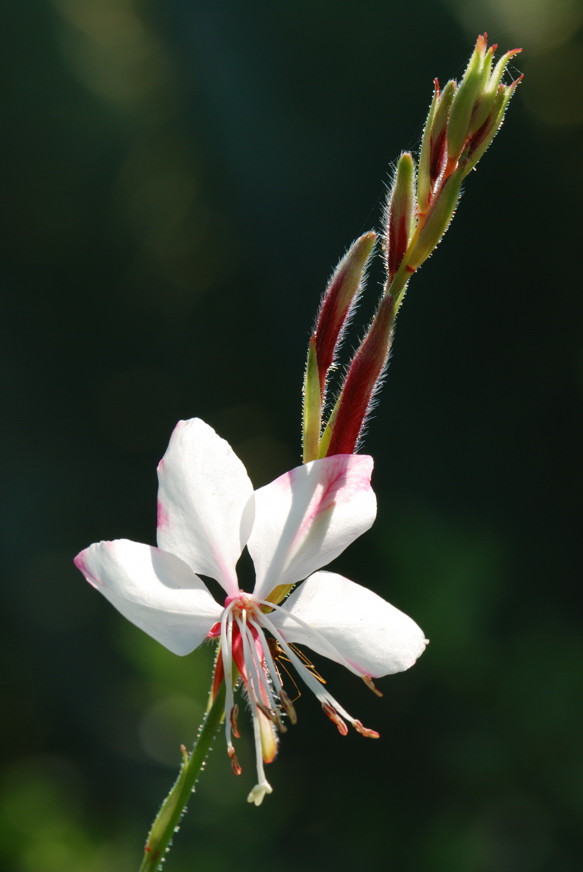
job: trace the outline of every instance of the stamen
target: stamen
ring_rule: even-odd
[[[383,697],[383,694],[375,685],[371,677],[366,675],[360,676],[369,689],[379,697]]]
[[[354,729],[362,735],[369,738],[380,738],[380,733],[374,730],[364,727],[360,720],[356,720],[351,723]]]
[[[348,728],[346,724],[331,705],[327,702],[323,702],[322,707],[325,713],[336,726],[337,726],[338,730],[342,736],[346,736],[348,733]]]
[[[251,698],[257,703],[268,703],[268,707],[273,710],[277,709],[274,697],[263,667],[258,655],[253,634],[244,617],[243,617],[241,633],[243,643],[245,664],[249,673],[249,678],[252,685],[252,693]]]
[[[326,689],[321,686],[313,675],[299,659],[292,648],[273,624],[266,616],[262,614],[262,622],[277,640],[295,667],[299,675],[320,702],[325,713],[336,725],[341,735],[346,735],[348,731],[345,721],[349,722],[359,733],[372,737],[379,737],[374,731],[366,728],[349,714]]]
[[[252,707],[252,721],[253,725],[257,775],[258,783],[249,794],[248,801],[253,802],[256,806],[260,805],[265,795],[273,791],[265,776],[263,765],[263,761],[261,729],[259,721],[259,713],[256,707]]]
[[[284,709],[292,724],[296,725],[297,721],[297,715],[295,709],[286,692],[282,688],[279,694],[280,701]]]
[[[291,611],[282,606],[266,601],[258,601],[260,605],[267,605],[273,610],[279,611],[284,613],[286,617],[294,621],[303,628],[309,631],[310,634],[317,637],[323,649],[328,649],[329,653],[324,655],[342,665],[356,675],[361,676],[361,672],[354,664],[347,660],[335,646],[321,633]],[[261,617],[262,622],[269,631],[272,632],[271,628],[272,624],[264,613]],[[315,676],[323,683],[325,682],[314,669]],[[275,636],[281,643],[279,635],[273,634]]]
[[[221,645],[226,695],[225,700],[225,732],[227,748],[232,748],[231,735],[231,731],[233,726],[232,715],[234,707],[233,681],[232,664],[232,609],[229,605],[225,610],[221,620]]]
[[[240,765],[236,756],[234,747],[230,744],[227,748],[228,755],[231,761],[232,768],[235,775],[239,775],[242,773],[242,769]]]
[[[231,710],[230,715],[230,721],[232,733],[235,738],[240,738],[240,731],[239,733],[237,718],[238,720],[238,705],[234,704]]]
[[[276,710],[270,710],[267,706],[260,702],[256,702],[257,706],[260,710],[268,719],[271,722],[278,728],[280,732],[287,732],[287,727],[283,723],[279,714]]]

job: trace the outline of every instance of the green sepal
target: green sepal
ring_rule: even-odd
[[[458,86],[454,80],[449,80],[438,98],[430,129],[425,131],[423,138],[417,179],[418,201],[418,209],[420,214],[425,214],[429,206],[433,186],[437,180],[431,178],[432,163],[435,159],[434,150],[439,142],[446,134],[451,105]],[[424,166],[422,171],[422,161]]]
[[[440,96],[439,87],[437,80],[435,80],[434,92],[422,136],[422,143],[419,156],[417,180],[417,191],[418,207],[421,212],[424,211],[428,203],[431,191],[430,166],[432,132],[436,111]]]
[[[463,173],[461,169],[454,172],[446,181],[439,194],[435,199],[423,225],[419,231],[416,239],[407,255],[407,268],[411,272],[418,268],[433,251],[446,231],[455,211],[459,198]]]
[[[327,456],[328,449],[332,438],[336,418],[338,411],[340,399],[340,396],[339,396],[329,417],[321,437],[318,450],[318,458],[320,459]]]
[[[500,58],[488,79],[478,98],[472,119],[471,128],[469,132],[470,136],[474,134],[486,121],[492,112],[502,77],[510,59],[517,53],[517,50],[512,50],[507,52]],[[493,53],[493,49],[489,49],[487,57]],[[490,68],[491,66],[491,56],[490,58]]]
[[[417,206],[415,196],[415,162],[410,152],[405,152],[400,155],[394,182],[388,203],[387,212],[387,266],[389,283],[396,273],[407,250],[412,233],[415,227]]]
[[[467,158],[461,164],[464,177],[475,167],[491,143],[502,124],[507,106],[520,80],[518,80],[509,86],[504,86],[500,87],[495,97],[490,113],[490,123],[484,132],[479,144],[474,147],[470,147]]]
[[[452,103],[449,120],[447,142],[449,159],[457,159],[461,152],[468,135],[472,115],[477,97],[485,85],[484,72],[484,58],[485,36],[479,36],[476,45],[454,99]]]
[[[303,398],[303,436],[302,440],[303,450],[303,462],[306,463],[317,458],[320,436],[322,404],[315,338],[313,335],[310,340],[304,377]]]

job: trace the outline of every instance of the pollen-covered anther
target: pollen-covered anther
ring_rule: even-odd
[[[376,686],[373,681],[371,677],[366,675],[362,675],[361,677],[364,682],[369,689],[379,698],[383,696],[383,694]]]
[[[380,733],[374,730],[364,727],[362,723],[358,720],[354,720],[352,724],[355,730],[359,733],[365,737],[370,738],[380,738]]]
[[[281,688],[279,695],[280,700],[283,707],[286,713],[289,718],[291,723],[295,725],[297,722],[297,714],[295,709],[287,693]]]
[[[337,727],[341,735],[346,736],[348,732],[348,728],[345,722],[336,711],[329,703],[323,702],[322,707],[324,712]]]
[[[264,704],[260,702],[256,702],[257,707],[265,716],[271,722],[275,725],[280,732],[287,732],[287,727],[283,723],[280,716],[279,712],[273,710]]]
[[[240,733],[238,727],[238,707],[235,703],[232,708],[230,714],[230,722],[232,733],[235,738],[240,738]]]
[[[230,759],[232,768],[235,775],[240,775],[242,772],[242,768],[239,763],[235,753],[234,747],[231,744],[227,749],[228,755]]]

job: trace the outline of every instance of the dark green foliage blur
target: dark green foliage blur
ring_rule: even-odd
[[[399,320],[393,360],[364,448],[376,458],[377,524],[334,565],[415,617],[432,642],[411,672],[380,681],[381,701],[344,670],[319,662],[333,693],[382,739],[341,738],[307,691],[297,703],[299,723],[287,733],[269,775],[275,790],[259,810],[244,802],[254,778],[250,728],[240,712],[242,777],[232,775],[220,735],[167,865],[169,872],[269,868],[282,870],[363,869],[408,872],[577,872],[583,851],[581,544],[583,308],[577,264],[581,246],[583,0],[359,0],[279,0],[22,0],[2,6],[2,338],[2,771],[0,783],[0,855],[11,872],[120,872],[137,869],[147,828],[178,767],[180,744],[194,740],[207,697],[212,649],[177,659],[125,621],[75,572],[71,557],[95,540],[122,537],[155,542],[156,464],[178,419],[199,415],[232,443],[258,486],[300,462],[300,386],[307,338],[327,276],[352,239],[380,223],[385,185],[401,149],[416,149],[435,78],[460,77],[479,31],[502,47],[524,46],[512,69],[526,74],[499,136],[468,183],[457,216],[441,247],[413,281]],[[372,275],[362,318],[371,311],[381,272]]]

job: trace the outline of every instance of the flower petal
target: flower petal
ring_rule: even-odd
[[[376,677],[409,669],[423,652],[427,643],[421,630],[413,620],[371,591],[337,574],[322,571],[314,574],[291,594],[280,609],[268,616],[288,642],[304,644],[319,653],[345,665],[346,661],[358,674]]]
[[[274,589],[296,583],[338,556],[343,550],[372,525],[376,514],[376,499],[370,485],[373,462],[371,457],[360,455],[335,455],[301,465],[255,492],[255,521],[248,546],[255,565],[257,580],[254,594],[259,599],[265,599]]]
[[[175,654],[184,655],[194,650],[203,640],[211,627],[220,617],[222,610],[203,583],[183,561],[173,555],[147,545],[125,540],[95,543],[75,557],[75,564],[89,583],[98,589],[124,616]]]
[[[167,451],[158,468],[159,485],[158,540],[159,547],[178,556],[196,572],[216,579],[230,595],[238,589],[235,566],[250,533],[253,520],[253,488],[243,465],[226,441],[219,437],[213,429],[201,420],[180,421],[173,432]]]

